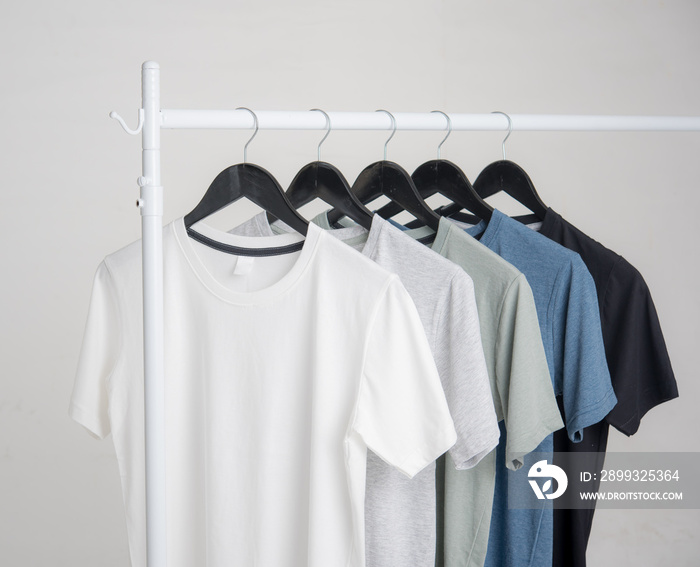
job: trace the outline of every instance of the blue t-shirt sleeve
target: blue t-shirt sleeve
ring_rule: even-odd
[[[570,263],[562,267],[558,275],[553,307],[555,368],[558,375],[555,380],[557,394],[563,395],[564,416],[568,435],[572,442],[580,442],[583,438],[583,429],[604,419],[616,404],[617,400],[613,389],[605,355],[597,295],[594,281],[579,255],[575,254]]]

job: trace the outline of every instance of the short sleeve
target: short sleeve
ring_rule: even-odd
[[[555,386],[557,393],[562,395],[567,433],[572,442],[580,442],[583,438],[583,429],[604,419],[616,404],[617,399],[613,390],[605,355],[597,295],[594,281],[579,255],[575,254],[571,262],[563,267],[557,279],[553,318],[553,341],[556,373]]]
[[[109,379],[117,364],[121,348],[118,305],[114,283],[104,260],[98,267],[95,274],[89,308],[75,380],[69,407],[69,415],[78,423],[84,426],[93,437],[101,439],[110,434],[109,395]]]
[[[392,274],[377,305],[366,340],[364,362],[352,428],[360,435],[367,447],[383,460],[411,478],[449,449],[456,440],[456,433],[427,338],[414,303],[397,277]]]
[[[450,281],[435,331],[433,352],[457,435],[457,441],[449,451],[457,469],[462,470],[474,467],[486,455],[498,445],[500,435],[482,343],[473,282],[466,272],[459,269]]]
[[[504,298],[497,330],[496,361],[497,385],[507,433],[506,444],[506,467],[513,471],[522,467],[525,455],[531,452],[549,435],[564,426],[555,396],[540,331],[533,293],[522,273],[510,285]]]
[[[609,370],[618,403],[607,416],[606,420],[624,434],[631,435],[637,431],[642,417],[652,408],[668,400],[678,397],[678,390],[656,309],[647,285],[640,273],[621,256],[611,272],[603,297],[601,308],[603,331]]]

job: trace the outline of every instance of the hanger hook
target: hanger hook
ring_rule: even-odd
[[[258,133],[258,121],[256,113],[250,109],[246,107],[237,107],[236,110],[242,109],[246,110],[252,114],[254,121],[254,126],[255,130],[253,134],[247,142],[244,147],[244,158],[243,163],[247,163],[247,150],[248,146]]]
[[[331,123],[329,115],[325,111],[315,108],[310,111],[319,111],[324,115],[326,119],[327,129],[326,133],[319,143],[317,150],[317,161],[320,161],[320,150],[321,146],[326,139],[330,133],[331,129]]]
[[[505,161],[506,159],[506,154],[505,145],[506,141],[511,134],[512,132],[512,122],[510,117],[506,113],[499,111],[494,111],[491,113],[496,113],[504,115],[507,118],[508,122],[508,133],[504,139],[502,143],[503,160]]]
[[[144,122],[144,112],[142,108],[138,110],[138,123],[136,129],[133,130],[128,127],[123,119],[117,112],[113,111],[110,112],[109,116],[114,119],[118,121],[122,127],[127,133],[131,135],[135,135],[139,133],[142,129]]]
[[[437,158],[440,159],[441,157],[441,147],[450,135],[452,131],[452,125],[450,117],[442,111],[438,110],[434,110],[430,113],[439,113],[444,115],[447,121],[448,129],[448,133],[440,143],[437,149]]]
[[[386,141],[384,145],[384,162],[387,158],[387,146],[389,142],[393,137],[396,132],[397,128],[395,117],[387,110],[379,109],[374,112],[384,112],[388,114],[392,122],[393,129],[392,133]]]

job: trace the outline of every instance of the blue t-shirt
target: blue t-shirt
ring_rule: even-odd
[[[541,334],[556,396],[562,396],[566,429],[572,442],[581,442],[584,427],[600,422],[617,403],[612,387],[604,350],[596,289],[592,277],[578,254],[569,250],[494,209],[491,220],[465,230],[525,274],[534,296]],[[528,461],[517,472],[505,468],[506,433],[503,427],[497,454],[497,475],[486,567],[549,566],[552,560],[553,533],[552,500],[543,500],[541,509],[507,509],[508,490],[530,490],[527,474],[532,463]],[[548,463],[552,463],[553,439],[550,434],[535,451],[538,460],[549,454]]]

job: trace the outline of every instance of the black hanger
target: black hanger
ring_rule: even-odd
[[[454,204],[470,211],[480,218],[489,221],[494,209],[483,200],[475,190],[462,170],[453,163],[447,160],[433,160],[423,164],[413,173],[412,178],[421,192],[421,187],[435,188],[437,192],[450,199]]]
[[[227,168],[217,175],[196,207],[184,217],[184,223],[189,235],[199,241],[221,251],[232,252],[231,246],[208,239],[191,228],[193,224],[243,197],[272,213],[301,234],[306,235],[308,228],[308,223],[289,202],[282,188],[273,176],[262,167],[247,162],[247,146],[257,133],[258,127],[256,114],[246,108],[253,114],[255,123],[255,132],[244,148],[244,162]],[[290,246],[278,248],[279,253],[291,252],[300,249],[301,242]],[[269,255],[269,249],[249,249],[257,252],[253,255]]]
[[[331,129],[330,117],[323,111],[319,109],[313,109],[321,112],[326,116],[328,130],[318,146],[318,161],[307,164],[299,171],[286,191],[286,195],[293,207],[298,208],[310,202],[316,198],[320,198],[328,204],[366,229],[370,229],[373,215],[353,193],[349,184],[340,171],[330,163],[320,161],[320,149],[321,145],[329,134]],[[274,216],[268,211],[268,222],[274,222]]]
[[[438,159],[426,162],[418,167],[411,176],[422,198],[425,199],[438,192],[452,201],[458,210],[465,208],[472,212],[481,219],[489,221],[494,209],[484,201],[477,193],[462,170],[454,163],[440,158],[441,147],[452,132],[451,120],[448,115],[441,111],[431,111],[441,113],[446,117],[448,124],[448,133],[438,146]],[[400,212],[396,203],[389,203],[377,211],[382,217],[385,213],[388,218]],[[420,226],[420,222],[412,221],[410,228]]]
[[[478,176],[474,183],[475,190],[482,198],[486,198],[502,190],[528,208],[540,221],[544,220],[548,208],[540,198],[531,179],[521,166],[505,158],[505,143],[512,131],[512,122],[507,114],[499,112],[507,117],[509,126],[509,132],[502,144],[503,150],[503,159],[488,165]],[[443,213],[451,215],[450,207],[446,207]]]
[[[386,195],[394,202],[428,226],[437,231],[440,220],[439,216],[427,205],[418,192],[409,174],[400,166],[393,162],[384,160],[370,165],[362,171],[351,188],[361,202],[369,202],[382,195]]]
[[[500,191],[504,191],[532,211],[542,221],[548,208],[540,198],[529,175],[517,164],[508,160],[499,160],[486,167],[475,180],[474,187],[479,195],[485,198]]]
[[[388,142],[396,132],[396,122],[393,116],[385,110],[381,112],[387,112],[391,118],[394,129],[390,137],[385,143],[384,160],[371,164],[364,169],[357,178],[352,187],[352,191],[363,204],[370,202],[383,194],[437,232],[440,218],[425,202],[420,195],[407,171],[396,163],[386,160],[386,150]],[[328,222],[335,222],[343,215],[335,209],[328,212]]]

